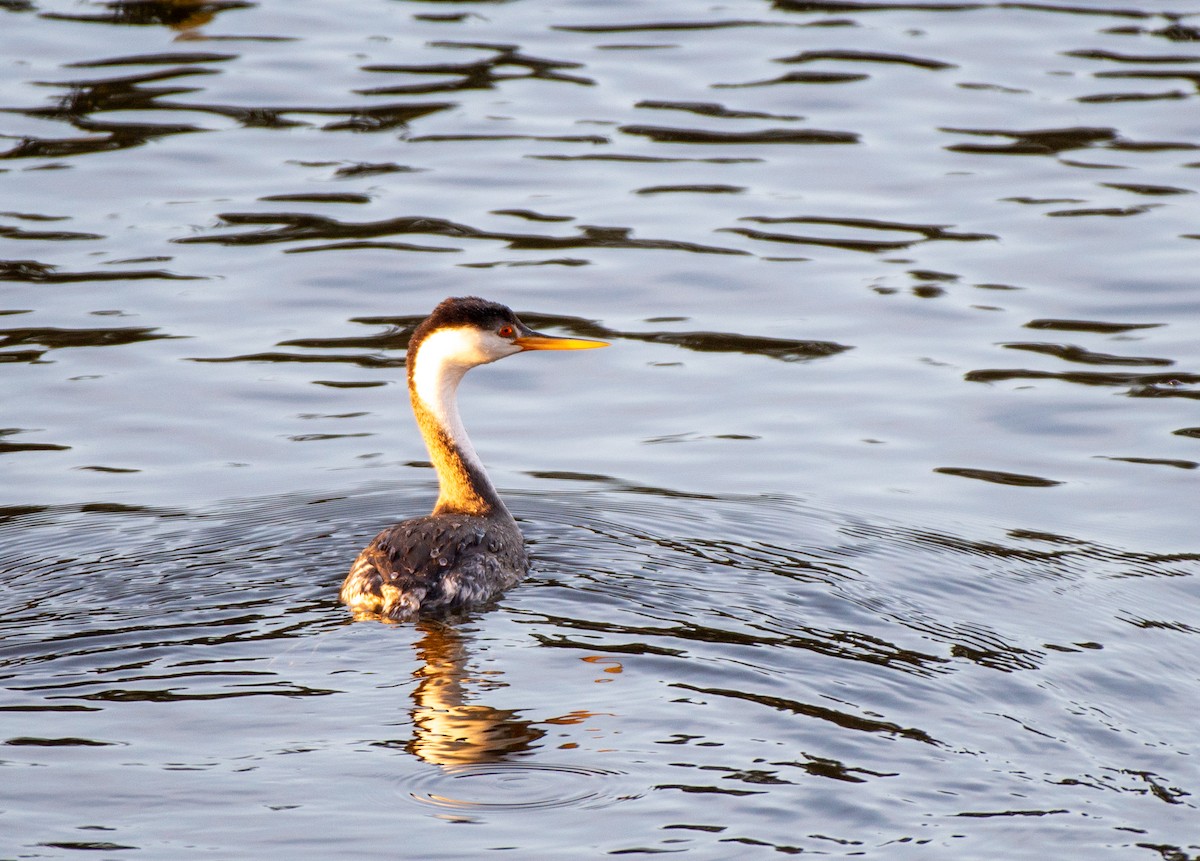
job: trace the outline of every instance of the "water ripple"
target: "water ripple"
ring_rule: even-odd
[[[1200,30],[1176,0],[1111,3],[897,0],[734,0],[723,5],[512,2],[277,4],[240,0],[0,0],[8,73],[0,79],[1,388],[7,417],[0,428],[0,752],[20,791],[2,791],[10,855],[64,855],[138,847],[163,856],[328,858],[395,855],[482,857],[504,848],[522,857],[675,853],[756,859],[787,854],[1077,857],[1188,856],[1200,789],[1194,737],[1197,440],[1196,135]],[[402,400],[404,350],[420,315],[444,296],[466,292],[505,300],[536,328],[612,341],[595,373],[565,383],[548,359],[480,373],[464,405],[483,455],[529,542],[532,574],[487,608],[406,626],[355,622],[335,597],[353,555],[386,523],[428,511],[437,488]]]
[[[421,804],[452,811],[488,813],[493,812],[522,812],[567,807],[601,809],[636,796],[622,795],[612,786],[624,777],[623,773],[590,767],[517,760],[510,762],[459,765],[425,773],[406,788],[406,796]]]
[[[182,244],[216,243],[233,246],[316,240],[369,239],[377,237],[409,234],[441,236],[450,238],[502,241],[513,250],[556,250],[586,248],[675,250],[702,254],[747,255],[747,251],[668,239],[641,239],[630,236],[632,229],[622,227],[578,226],[578,235],[565,237],[484,230],[436,217],[406,216],[370,222],[348,222],[307,213],[223,213],[219,217],[226,225],[245,226],[268,225],[264,228],[245,232],[181,237],[172,241]],[[299,248],[294,251],[307,251],[331,247],[327,245]]]
[[[479,43],[442,42],[430,43],[429,48],[465,49],[491,51],[493,56],[480,60],[459,63],[397,64],[369,64],[362,67],[363,71],[374,73],[402,74],[422,76],[433,75],[451,79],[423,84],[390,85],[360,89],[355,92],[365,95],[409,95],[495,88],[501,82],[517,79],[529,79],[592,86],[597,82],[589,78],[565,73],[561,70],[582,68],[583,63],[545,59],[521,53],[517,46]]]

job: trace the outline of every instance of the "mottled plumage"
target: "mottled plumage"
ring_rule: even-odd
[[[409,619],[421,612],[450,611],[485,602],[517,583],[527,573],[529,565],[519,528],[511,518],[481,517],[462,513],[421,516],[384,529],[360,554],[342,588],[340,599],[355,610],[396,620]]]
[[[520,530],[487,476],[463,428],[457,411],[456,390],[461,377],[472,367],[526,350],[577,349],[605,346],[604,342],[546,336],[531,331],[505,306],[472,297],[445,299],[413,333],[407,355],[408,383],[415,417],[439,477],[439,496],[432,514],[402,522],[384,530],[360,553],[343,584],[339,598],[358,615],[403,621],[423,613],[452,611],[488,601],[521,580],[530,568]]]

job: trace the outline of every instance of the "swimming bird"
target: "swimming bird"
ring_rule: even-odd
[[[424,613],[459,609],[490,600],[522,579],[530,568],[522,533],[489,478],[464,429],[457,406],[457,388],[468,369],[528,350],[576,350],[608,346],[605,341],[544,335],[525,326],[509,307],[475,297],[447,298],[416,328],[409,342],[406,361],[409,393],[415,418],[439,480],[439,495],[432,513],[387,527],[359,554],[341,588],[340,599],[358,616],[403,621]]]

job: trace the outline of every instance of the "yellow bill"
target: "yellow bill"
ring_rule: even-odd
[[[524,350],[577,350],[598,348],[609,346],[608,342],[597,340],[566,337],[551,336],[538,333],[531,333],[515,338],[513,342]]]

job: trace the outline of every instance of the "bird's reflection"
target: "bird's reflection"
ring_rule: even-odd
[[[456,626],[442,621],[422,620],[416,624],[422,635],[414,648],[423,665],[414,675],[419,680],[413,692],[412,726],[414,735],[405,749],[424,761],[442,766],[497,762],[514,754],[530,750],[546,732],[529,721],[517,719],[518,711],[468,703],[474,693],[501,683],[469,671],[466,640]]]
[[[103,12],[76,12],[46,13],[46,17],[61,19],[138,26],[166,26],[178,31],[180,39],[203,38],[198,29],[211,22],[218,13],[231,9],[251,8],[254,4],[245,0],[113,0],[103,4]]]

